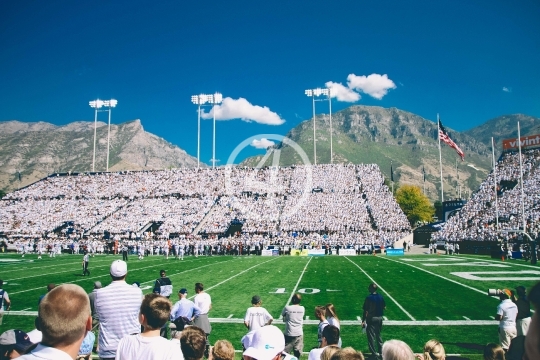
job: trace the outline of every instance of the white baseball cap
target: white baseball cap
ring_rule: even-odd
[[[250,345],[243,354],[257,360],[271,360],[278,354],[282,353],[285,347],[285,339],[281,330],[277,327],[273,325],[267,325],[256,330],[251,341]]]
[[[110,274],[115,277],[122,277],[126,275],[127,273],[127,264],[125,261],[119,260],[115,260],[111,265],[110,270]]]

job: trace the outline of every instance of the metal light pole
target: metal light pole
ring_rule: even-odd
[[[328,89],[328,93],[327,95],[329,103],[329,110],[330,130],[330,144],[331,160],[331,164],[333,164],[333,137],[332,118],[332,103],[331,99],[332,97],[332,93],[331,89]]]
[[[215,157],[215,148],[216,130],[215,107],[216,104],[220,104],[222,101],[222,93],[216,93],[212,95],[203,94],[191,96],[191,100],[194,104],[198,105],[198,140],[197,153],[198,169],[200,165],[200,120],[201,106],[207,103],[213,105],[213,142],[212,161],[212,165],[214,169],[216,160]]]
[[[94,132],[93,152],[92,171],[93,172],[95,172],[95,165],[96,145],[96,141],[97,121],[97,117],[98,109],[100,109],[104,104],[105,103],[101,100],[97,99],[98,100],[90,101],[89,103],[90,107],[94,108],[95,110]]]
[[[111,112],[112,108],[116,107],[118,101],[114,99],[110,99],[112,100],[104,101],[106,107],[107,105],[108,107],[109,116],[108,119],[108,126],[107,147],[107,159],[106,170],[108,173],[109,169],[109,159],[110,141],[110,137],[111,117]]]
[[[310,97],[312,97],[313,119],[313,127],[314,137],[313,141],[314,145],[314,153],[313,157],[314,165],[317,165],[316,146],[316,120],[315,105],[315,101],[319,101],[321,100],[316,100],[315,97],[319,97],[321,95],[326,95],[330,98],[330,92],[328,88],[317,88],[315,89],[311,89],[305,90],[305,94]],[[331,153],[331,157],[332,159],[332,155]]]

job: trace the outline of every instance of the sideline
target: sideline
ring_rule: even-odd
[[[391,295],[387,292],[369,275],[357,264],[351,260],[350,261],[349,257],[345,256],[345,258],[361,270],[372,282],[373,283],[377,284],[378,288],[385,293],[387,297],[393,301],[413,322],[416,322],[416,319],[399,304]],[[385,325],[389,323],[391,321],[385,321],[384,323]],[[345,322],[340,322],[340,324],[344,323]],[[358,323],[358,321],[355,322]]]

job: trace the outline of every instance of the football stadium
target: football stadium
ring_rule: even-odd
[[[393,197],[377,165],[321,165],[288,167],[191,169],[140,172],[55,174],[5,196],[0,209],[2,216],[3,252],[0,263],[4,288],[13,303],[3,320],[11,328],[32,329],[40,297],[46,293],[48,284],[75,283],[92,293],[95,280],[106,286],[111,282],[110,267],[114,259],[127,258],[129,283],[137,284],[145,294],[152,292],[160,271],[165,269],[174,289],[171,299],[175,303],[178,290],[185,288],[193,299],[195,283],[202,283],[212,298],[210,342],[227,338],[238,349],[245,334],[244,316],[252,297],[257,295],[273,318],[273,324],[283,329],[282,311],[294,294],[301,294],[304,308],[304,353],[318,346],[315,307],[333,304],[340,323],[343,344],[369,354],[366,334],[362,332],[363,307],[370,283],[377,284],[386,304],[382,333],[383,339],[402,339],[417,353],[426,341],[434,337],[443,343],[448,354],[478,357],[485,343],[498,343],[496,313],[499,297],[488,295],[488,289],[515,289],[520,286],[530,289],[540,278],[538,265],[523,260],[524,249],[530,245],[517,230],[522,219],[519,209],[519,152],[505,152],[490,175],[463,208],[447,220],[427,244],[413,244],[413,234],[407,219]],[[523,151],[525,215],[528,231],[533,234],[538,228],[538,149]],[[83,275],[83,256],[87,257],[88,273]],[[494,191],[496,183],[509,185]],[[489,205],[497,199],[497,207]]]

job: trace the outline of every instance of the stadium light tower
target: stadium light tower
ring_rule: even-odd
[[[327,88],[317,88],[315,89],[311,89],[305,90],[305,94],[310,97],[312,97],[313,116],[314,146],[314,165],[317,165],[316,148],[316,124],[315,105],[315,101],[321,101],[314,98],[319,96],[324,95],[328,96],[330,99],[330,90]],[[332,155],[331,153],[331,157],[332,159]]]
[[[89,102],[90,107],[94,108],[95,110],[94,134],[93,150],[93,154],[92,171],[93,173],[95,170],[95,165],[96,145],[96,141],[97,121],[97,115],[98,111],[102,106],[103,108],[104,102],[101,100],[97,99]]]
[[[223,98],[221,93],[216,93],[214,94],[205,94],[195,95],[191,96],[192,103],[198,105],[198,141],[197,152],[198,168],[200,165],[200,119],[201,107],[207,103],[213,107],[213,154],[211,159],[213,168],[215,168],[215,164],[216,160],[215,155],[215,141],[216,133],[215,105],[221,103]]]
[[[109,169],[109,161],[110,141],[110,137],[111,117],[111,112],[112,108],[116,107],[118,101],[114,99],[110,99],[112,100],[108,100],[104,101],[104,106],[107,106],[109,114],[108,119],[108,126],[107,147],[107,159],[106,170],[108,173]]]
[[[109,154],[110,134],[111,112],[112,108],[116,107],[118,101],[114,99],[108,100],[103,100],[97,99],[89,102],[90,107],[95,108],[94,136],[93,155],[92,170],[94,173],[95,169],[96,143],[97,135],[96,136],[97,128],[97,113],[100,111],[109,111],[108,124],[107,150],[107,172],[109,168]],[[98,110],[102,108],[107,106],[108,110]]]

